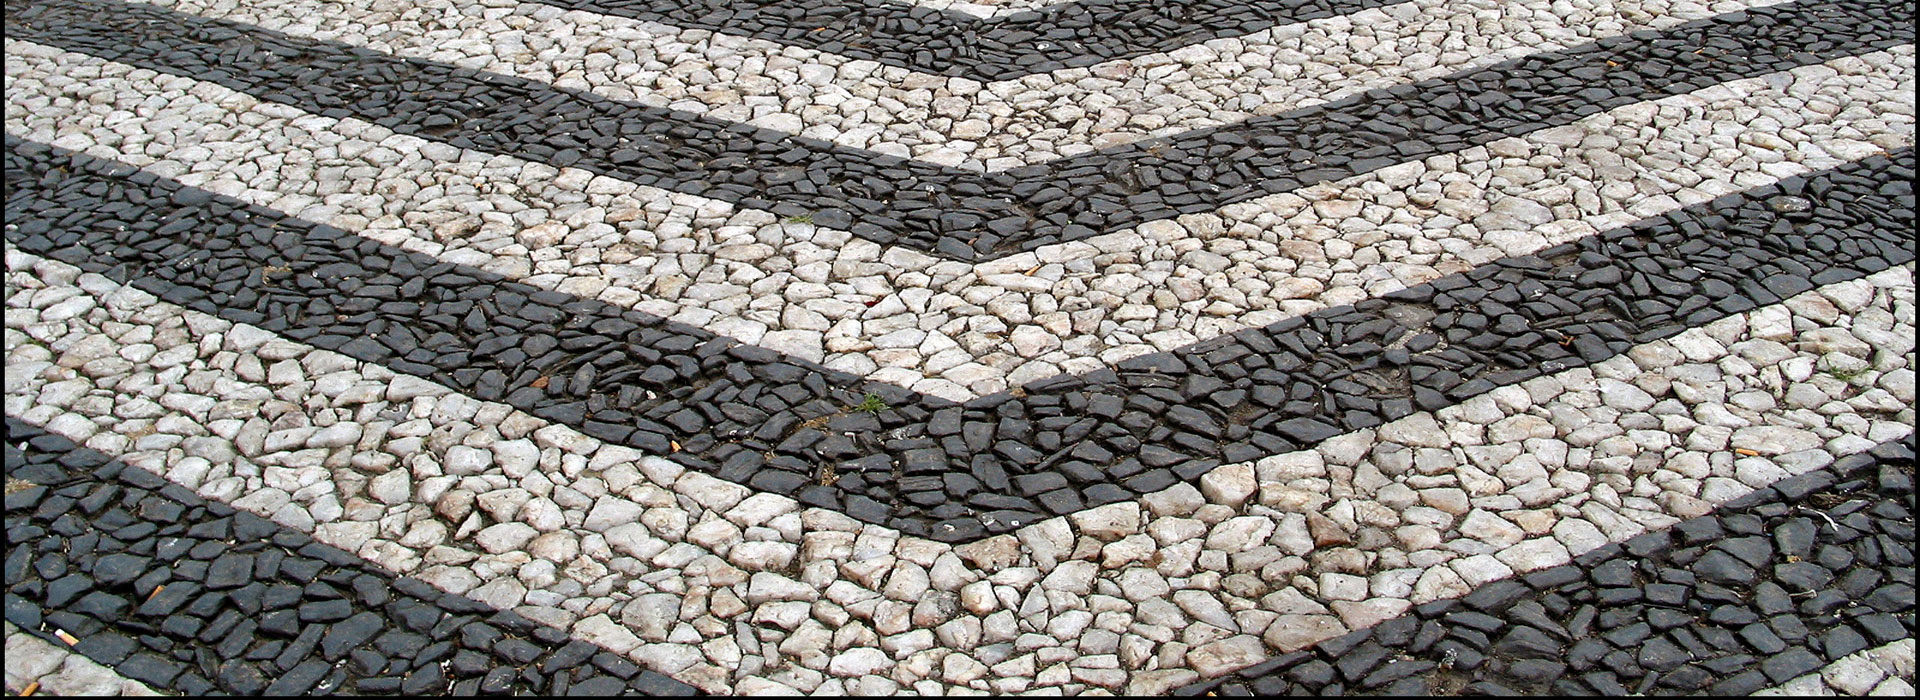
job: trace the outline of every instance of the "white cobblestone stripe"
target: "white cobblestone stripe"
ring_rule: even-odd
[[[546,288],[633,308],[917,391],[960,402],[1063,373],[1076,373],[1398,290],[1502,257],[1527,254],[1639,219],[1914,142],[1913,106],[1892,97],[1915,85],[1911,45],[1607,111],[1570,125],[1389,169],[1085,241],[970,265],[854,240],[848,234],[720,202],[403,136],[363,121],[315,116],[206,83],[158,74],[26,42],[8,41],[8,130],[24,137],[76,149],[452,262],[471,265]]]
[[[1077,0],[891,0],[903,5],[955,12],[981,18],[989,18],[1032,11]]]
[[[1503,388],[1455,407],[1329,440],[1314,450],[1219,468],[1200,482],[953,548],[722,482],[436,386],[164,303],[129,288],[9,249],[7,412],[407,574],[630,652],[640,662],[711,691],[928,692],[954,689],[1160,692],[1390,617],[1414,603],[1462,595],[1481,583],[1567,561],[1570,556],[1699,514],[1759,487],[1912,432],[1914,292],[1911,265],[1823,288],[1634,349],[1621,358]]]
[[[606,98],[541,82],[413,59],[150,6],[102,0],[42,0],[7,19],[14,36],[233,87],[270,100],[324,113],[357,116],[409,133],[496,153],[524,154],[657,185],[831,222],[869,240],[914,247],[957,260],[977,261],[1271,194],[1566,123],[1592,112],[1818,62],[1816,50],[1836,58],[1911,44],[1911,28],[1895,20],[1890,0],[1833,5],[1797,2],[1712,17],[1501,63],[1498,69],[1455,74],[1239,124],[1085,154],[1065,161],[984,175],[822,143],[730,122]],[[1608,63],[1635,67],[1596,86],[1586,77]],[[708,18],[756,14],[703,5]],[[1744,56],[1746,60],[1700,59],[1709,50]],[[1374,0],[1315,0],[1342,6]]]
[[[905,0],[911,4],[923,7],[961,12],[984,18],[1014,14],[1036,10],[1067,2],[1073,0]]]
[[[1910,638],[1855,653],[1835,661],[1819,672],[1800,677],[1779,686],[1754,693],[1755,697],[1858,696],[1886,696],[1901,697],[1914,695],[1915,669],[1915,641]]]
[[[144,683],[126,678],[80,654],[24,632],[8,621],[5,627],[5,681],[9,695],[20,696],[31,689],[35,695],[83,697],[118,696],[160,696]]]
[[[1783,0],[1627,0],[1620,2],[1549,0],[1417,0],[1220,39],[1172,51],[993,83],[938,75],[759,40],[532,3],[468,0],[382,0],[366,3],[308,0],[140,0],[186,13],[241,22],[293,34],[537,80],[618,99],[671,108],[936,164],[992,171],[1031,165],[1121,144],[1237,122],[1605,38],[1778,3]]]

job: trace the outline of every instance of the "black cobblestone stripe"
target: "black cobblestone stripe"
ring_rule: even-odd
[[[1462,598],[1417,606],[1408,615],[1175,692],[1179,695],[1614,695],[1686,695],[1743,696],[1813,672],[1846,655],[1915,635],[1914,439],[1910,436],[1749,494],[1709,515],[1589,552],[1572,563],[1490,583]]]
[[[1502,386],[1617,356],[1632,347],[1827,284],[1852,279],[1912,261],[1914,154],[1908,149],[1725,197],[1528,256],[1514,257],[1393,294],[1119,363],[1112,369],[1045,380],[960,404],[826,369],[630,310],[542,290],[194,189],[124,166],[8,137],[6,239],[21,247],[134,285],[173,302],[435,381],[733,481],[917,535],[964,542],[1040,519],[1155,492],[1224,464],[1310,447],[1329,437],[1453,404]],[[869,391],[882,399],[883,411],[855,410]]]
[[[8,0],[7,36],[206,81],[332,118],[359,118],[404,133],[467,148],[586,170],[642,184],[797,216],[865,238],[961,261],[985,260],[1312,185],[1574,121],[1608,109],[1914,41],[1911,7],[1893,0],[1788,3],[1517,59],[1482,70],[1357,95],[1338,102],[991,174],[938,166],[524,80],[410,59],[112,0]]]
[[[192,695],[215,693],[282,696],[307,694],[456,695],[491,694],[694,695],[695,689],[558,630],[409,578],[399,578],[349,553],[225,504],[207,501],[181,486],[9,416],[5,423],[6,514],[5,617],[26,632],[65,647],[55,630],[78,638],[73,650],[153,689]],[[13,479],[36,484],[16,491]]]
[[[637,311],[542,289],[220,196],[133,168],[7,135],[5,237],[17,246],[141,288],[167,301],[437,382],[482,400],[500,401],[606,441],[683,458],[696,467],[765,491],[827,500],[874,523],[901,525],[892,506],[892,466],[870,458],[853,468],[873,471],[871,483],[854,475],[835,488],[802,489],[829,465],[861,455],[888,462],[881,433],[905,425],[924,425],[935,412],[957,407],[950,401],[839,372]],[[850,408],[875,394],[890,410],[879,416]],[[786,445],[769,469],[760,454]],[[927,522],[907,525],[925,532]]]
[[[1273,26],[1348,14],[1405,0],[1078,0],[993,18],[881,0],[532,0],[543,4],[754,38],[943,75],[995,81],[1176,49],[1218,38],[1244,36]]]

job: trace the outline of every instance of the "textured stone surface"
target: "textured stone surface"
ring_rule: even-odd
[[[1897,447],[1913,433],[1913,57],[1910,11],[1893,3],[1657,0],[1250,2],[791,0],[697,3],[493,0],[20,0],[7,6],[6,398],[10,434],[36,434],[9,457],[8,615],[22,630],[162,692],[611,693],[626,687],[736,694],[1477,693],[1896,693],[1911,685],[1911,556],[1911,473]],[[48,692],[104,690],[118,680],[88,670]],[[56,435],[96,456],[45,459]],[[48,670],[29,652],[9,678]]]
[[[1420,606],[1411,613],[1226,678],[1181,691],[1337,694],[1373,691],[1416,693],[1445,689],[1567,694],[1864,695],[1910,690],[1913,674],[1911,553],[1899,539],[1912,525],[1914,451],[1911,436],[1791,478],[1731,502],[1716,513],[1584,554],[1572,562],[1480,588],[1459,599]],[[1811,516],[1826,522],[1813,538],[1827,564],[1811,564],[1773,550],[1746,552],[1739,543]],[[1773,575],[1732,586],[1717,585],[1701,570],[1713,552],[1757,557],[1756,566],[1772,565]],[[1790,568],[1801,563],[1827,572],[1824,584],[1796,599],[1784,595]],[[1710,531],[1723,537],[1699,539]]]
[[[58,696],[149,696],[159,695],[144,683],[126,678],[80,654],[25,633],[7,622],[5,630],[6,648],[6,684],[10,693],[19,694],[31,687],[42,693]]]
[[[248,228],[211,245],[222,252],[202,270],[240,264],[300,275],[324,268],[329,308],[356,312],[271,316],[264,310],[323,293],[290,288],[285,299],[251,293],[234,281],[141,260],[117,268],[111,240],[84,233],[112,231],[103,202],[124,198],[145,216],[221,217],[233,204],[200,190],[134,182],[104,163],[21,142],[10,154],[14,168],[107,187],[92,225],[70,220],[55,231],[53,213],[64,212],[51,182],[17,190],[10,206],[27,215],[9,236],[33,252],[46,253],[234,320],[293,335],[400,372],[424,376],[642,450],[673,453],[681,464],[768,491],[799,494],[801,502],[843,510],[856,518],[945,541],[967,541],[1043,518],[1152,492],[1229,462],[1310,446],[1339,434],[1460,401],[1511,382],[1617,356],[1635,343],[1678,333],[1682,325],[1780,300],[1824,281],[1838,281],[1909,261],[1913,252],[1898,242],[1911,219],[1887,193],[1877,205],[1836,199],[1814,212],[1848,227],[1807,236],[1808,252],[1728,266],[1729,255],[1751,260],[1738,237],[1702,239],[1680,259],[1657,257],[1704,222],[1731,215],[1747,227],[1787,222],[1768,202],[1789,192],[1863,177],[1893,180],[1911,172],[1911,151],[1728,197],[1717,209],[1705,203],[1613,235],[1599,235],[1308,318],[1337,326],[1341,344],[1313,351],[1327,336],[1303,320],[1282,322],[1168,353],[1126,360],[1110,371],[1040,382],[963,406],[866,382],[867,398],[856,401],[848,376],[646,315],[499,280],[477,269],[426,277],[434,258],[381,247],[360,251],[357,235],[257,210],[246,210]],[[1734,441],[1784,451],[1805,431],[1750,427]],[[447,451],[447,470],[468,475],[490,463],[491,453],[459,445]],[[1649,276],[1635,265],[1715,270],[1688,283]],[[1616,296],[1612,281],[1632,275],[1646,295],[1629,305]],[[283,225],[307,232],[291,250],[267,244]],[[406,302],[388,301],[397,285],[373,283],[387,275],[425,295]],[[729,397],[709,413],[686,403],[697,392]],[[1266,373],[1306,366],[1326,368],[1259,386]],[[502,304],[474,304],[467,278],[485,285]],[[518,547],[531,532],[500,529],[493,534],[503,547]],[[177,227],[181,246],[197,239],[223,230]],[[301,260],[281,256],[308,248],[335,252]],[[56,174],[54,158],[82,169],[72,176]],[[1417,444],[1436,448],[1447,438],[1428,433]],[[451,355],[435,355],[424,346],[454,344]],[[1337,366],[1332,359],[1358,356],[1360,366]],[[1490,293],[1453,294],[1478,283]],[[818,460],[836,460],[831,479]],[[1492,322],[1510,335],[1483,334]],[[831,440],[816,424],[842,433]]]
[[[9,541],[8,598],[8,684],[19,689],[36,680],[54,694],[152,694],[151,688],[193,695],[214,692],[275,695],[351,693],[470,694],[491,683],[494,690],[563,694],[570,689],[681,695],[693,689],[600,650],[619,643],[620,629],[599,636],[577,630],[592,642],[569,641],[566,633],[411,579],[396,579],[348,553],[313,541],[308,535],[203,499],[160,477],[9,417],[4,443],[9,474],[6,525]],[[15,641],[15,626],[58,644],[72,638],[78,655],[62,660],[43,642]],[[230,563],[240,566],[236,588],[216,580]],[[111,573],[115,557],[126,558],[137,579]]]

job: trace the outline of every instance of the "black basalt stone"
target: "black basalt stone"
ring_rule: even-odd
[[[101,586],[108,587],[131,583],[145,573],[149,563],[148,558],[132,554],[112,554],[101,558],[96,562],[91,572],[93,578]]]
[[[330,660],[338,659],[349,651],[372,639],[385,625],[385,621],[376,613],[369,611],[362,611],[328,627],[320,643],[320,649],[323,656]]]
[[[1516,626],[1497,642],[1494,648],[1497,652],[1518,658],[1552,659],[1561,657],[1562,645],[1549,635],[1536,628],[1524,626]]]
[[[228,661],[221,664],[214,678],[220,689],[236,695],[257,695],[263,692],[269,683],[266,676],[256,665],[238,661]]]
[[[1443,390],[1446,403],[1551,370],[1548,366],[1474,369],[1476,356],[1457,347],[1401,357],[1377,351],[1395,322],[1374,312],[1329,311],[1304,324],[1284,324],[1237,333],[1188,349],[1131,360],[1091,384],[1100,390],[1089,398],[1069,400],[1071,382],[1038,385],[1034,394],[1019,398],[1006,394],[980,398],[962,409],[895,389],[884,389],[889,410],[859,419],[890,427],[943,416],[944,439],[890,440],[858,432],[874,427],[861,422],[841,421],[857,435],[800,444],[792,442],[806,421],[844,411],[847,399],[828,390],[846,382],[828,371],[741,348],[701,351],[711,336],[592,302],[527,288],[469,269],[419,276],[420,294],[451,294],[452,287],[484,289],[486,297],[503,300],[487,314],[470,305],[452,322],[397,306],[369,291],[364,298],[385,313],[416,313],[413,317],[384,319],[380,322],[398,328],[442,327],[449,343],[508,324],[529,338],[546,337],[551,352],[578,354],[607,344],[611,337],[573,347],[573,336],[540,335],[530,330],[545,317],[561,327],[599,329],[647,321],[645,347],[653,367],[670,368],[676,378],[707,371],[684,353],[751,365],[737,370],[717,365],[712,370],[749,383],[755,377],[783,377],[777,386],[752,385],[742,389],[757,392],[753,410],[765,413],[755,434],[770,443],[804,451],[828,450],[845,463],[873,463],[876,468],[843,475],[831,485],[813,485],[799,456],[732,473],[717,467],[742,449],[718,440],[684,439],[677,461],[764,489],[790,492],[805,486],[809,504],[837,505],[861,520],[898,526],[954,542],[1005,530],[984,520],[986,512],[1023,510],[1004,503],[970,513],[964,504],[983,493],[1029,500],[1057,490],[1039,507],[1054,512],[1128,497],[1196,478],[1229,454],[1253,459],[1255,450],[1287,451],[1336,431],[1376,422],[1385,404],[1368,383],[1320,369],[1296,374],[1266,369],[1321,367],[1320,361],[1379,356],[1397,362],[1445,359],[1446,372],[1415,377],[1412,393]],[[1459,311],[1434,317],[1431,323],[1465,332],[1476,317],[1505,318],[1521,308],[1531,313],[1583,314],[1594,291],[1578,289],[1575,279],[1548,276],[1549,266],[1502,264],[1434,282]],[[720,416],[679,395],[645,407],[632,405],[644,384],[626,384],[596,366],[552,377],[552,397],[529,397],[527,408],[580,426],[588,417],[612,427],[629,426],[646,435],[664,435],[676,429],[661,421],[717,420]],[[395,286],[375,279],[405,264],[422,270],[438,264],[423,257],[367,245],[346,252],[338,241],[356,239],[342,231],[281,219],[261,210],[247,214],[255,229],[298,223],[306,245],[328,256],[312,263],[340,276],[337,287],[297,292],[309,295],[306,303],[335,308],[364,289]],[[51,254],[150,286],[160,295],[188,287],[196,294],[215,294],[208,308],[236,319],[262,313],[255,303],[239,299],[212,282],[180,275],[164,265],[143,264],[146,272],[103,264],[106,258],[84,248],[97,242],[85,239],[58,244],[36,242]],[[1279,414],[1223,415],[1189,404],[1181,393],[1239,384],[1226,379],[1257,376],[1267,370],[1286,384]],[[1109,454],[1138,454],[1133,460],[1057,459],[1052,455],[1073,442],[1062,432],[1072,414],[1090,418],[1087,436],[1119,433],[1096,441]],[[49,174],[54,159],[63,158],[64,178],[82,178],[109,191],[127,191],[131,180],[114,180],[79,158],[46,148],[24,162]],[[1661,222],[1608,233],[1612,240],[1671,238],[1675,224],[1705,217],[1704,208],[1680,213]],[[398,360],[385,348],[367,348],[361,357],[406,372],[423,373],[473,389],[465,374],[415,368],[416,358]],[[276,327],[297,338],[357,338],[365,333],[316,318]],[[1592,326],[1590,334],[1605,339],[1604,356],[1614,356],[1642,331],[1625,319]],[[918,450],[911,476],[938,477],[939,488],[898,489],[890,472],[908,453]],[[1801,267],[1770,267],[1806,276],[1835,263],[1830,256],[1787,254],[1777,256]],[[255,572],[277,568],[282,579],[297,581],[316,565],[289,556],[276,565],[256,564]],[[352,559],[351,555],[300,545],[301,556],[339,565]],[[234,517],[235,534],[251,535],[272,524],[251,515]],[[187,216],[225,204],[220,197],[194,198],[193,208],[168,210],[167,214]],[[1725,252],[1738,243],[1691,235],[1702,240],[1702,251]],[[1671,278],[1692,259],[1661,260],[1657,268]],[[167,195],[159,206],[170,206],[178,186],[151,179],[150,184]],[[1597,251],[1596,266],[1608,262],[1601,242],[1578,242],[1569,246]],[[178,241],[183,250],[220,250],[194,238]],[[1324,426],[1287,436],[1274,426],[1306,427],[1305,419]],[[1891,158],[1846,167],[1879,173]],[[1848,236],[1866,241],[1882,234],[1878,228],[1849,231]],[[1521,333],[1499,342],[1555,344]],[[44,197],[43,189],[16,189],[16,199]],[[1757,225],[1778,214],[1761,209],[1735,216],[1759,217]],[[464,362],[480,361],[470,346],[456,351]],[[1342,328],[1335,343],[1313,328]],[[1680,291],[1654,285],[1646,293],[1681,295]],[[553,413],[578,405],[579,420]],[[275,245],[274,253],[302,251],[301,246]],[[1870,205],[1815,203],[1836,210]],[[209,568],[206,575],[223,585],[225,574]],[[636,446],[656,438],[618,437]],[[51,0],[64,7],[92,0]],[[352,340],[342,340],[341,350],[353,355]],[[194,570],[184,567],[176,573],[191,580]],[[1019,474],[1003,480],[994,468]],[[978,481],[979,492],[959,475]],[[550,152],[581,148],[577,143]],[[668,388],[655,382],[646,391]],[[198,21],[169,16],[164,21]],[[1688,297],[1698,287],[1687,281]],[[367,282],[353,288],[348,279]],[[1049,477],[1070,483],[1048,484]],[[1848,274],[1868,273],[1864,266]]]
[[[34,600],[47,601],[46,585],[31,581],[14,581],[6,596],[9,621],[39,629],[42,622],[79,638],[73,650],[160,691],[184,694],[232,693],[245,694],[401,691],[403,676],[388,676],[388,659],[363,646],[384,630],[405,630],[403,606],[369,607],[364,601],[389,602],[396,588],[447,602],[438,590],[417,580],[384,578],[373,565],[354,557],[320,552],[336,563],[323,563],[297,585],[267,585],[254,581],[215,592],[195,581],[221,569],[220,560],[245,561],[246,579],[257,573],[256,563],[274,559],[273,550],[261,555],[264,540],[305,549],[311,542],[260,519],[245,526],[256,542],[231,544],[200,562],[201,572],[171,580],[151,575],[169,568],[151,568],[135,586],[65,595],[65,609],[42,615]],[[82,563],[95,563],[91,552],[108,545],[92,528],[106,528],[141,539],[112,544],[127,554],[153,552],[159,542],[233,513],[223,505],[177,509],[152,506],[151,490],[161,483],[146,473],[71,444],[49,444],[76,462],[107,466],[78,476],[80,493],[105,494],[136,507],[118,508],[106,499],[87,504],[109,522],[75,520],[73,534],[46,541],[48,548],[80,553]],[[528,623],[523,629],[548,650],[562,650],[547,657],[577,666],[598,649],[569,639],[564,632]],[[448,637],[465,628],[482,629],[462,612],[477,604],[471,601],[436,608],[409,597],[416,609],[431,613],[422,622],[435,633],[444,620]],[[405,651],[426,670],[414,678],[429,678],[452,651],[453,643],[402,631],[414,638]],[[662,678],[655,684],[661,691],[683,693],[690,689]],[[444,692],[446,684],[415,681],[426,692]],[[8,448],[17,450],[15,422],[8,420]],[[163,521],[142,529],[136,520],[150,515]],[[304,612],[335,623],[300,621]],[[480,674],[499,665],[485,658]],[[196,563],[176,559],[172,571]],[[613,686],[600,683],[586,687],[612,692]],[[16,522],[9,521],[9,535],[21,532]],[[68,516],[48,513],[41,522]],[[579,674],[575,681],[586,681],[593,674]],[[129,610],[135,600],[142,604],[137,612]]]
[[[274,679],[263,694],[283,696],[303,694],[310,690],[330,672],[330,666],[324,661],[312,659],[300,663]]]
[[[152,653],[138,653],[113,668],[115,671],[131,679],[156,687],[166,687],[185,670],[185,667]]]
[[[253,580],[254,563],[251,558],[240,554],[227,554],[219,557],[209,566],[205,584],[208,588],[217,590],[239,587]]]
[[[1703,580],[1729,585],[1744,586],[1754,583],[1756,574],[1749,565],[1724,552],[1713,551],[1704,556],[1692,566],[1691,570]]]
[[[1712,582],[1698,574],[1700,562],[1717,553],[1730,566],[1772,573],[1776,567],[1807,562],[1790,560],[1795,534],[1778,538],[1766,537],[1768,556],[1755,567],[1718,548],[1663,550],[1601,548],[1566,565],[1527,576],[1545,585],[1527,585],[1514,600],[1509,588],[1477,594],[1503,601],[1503,618],[1465,609],[1460,599],[1415,607],[1404,620],[1382,623],[1376,630],[1396,625],[1405,630],[1389,640],[1356,633],[1322,643],[1315,653],[1340,664],[1362,665],[1375,650],[1435,662],[1469,679],[1499,678],[1506,686],[1567,692],[1613,694],[1751,692],[1815,671],[1832,659],[1868,648],[1877,641],[1910,636],[1910,623],[1855,600],[1851,609],[1843,605],[1847,597],[1832,588],[1797,596],[1768,580],[1744,591]],[[1791,518],[1829,519],[1861,532],[1904,525],[1910,509],[1889,494],[1874,493],[1872,481],[1828,478],[1812,480],[1825,485],[1790,499],[1782,492],[1686,523],[1693,532],[1730,532],[1738,536],[1775,532],[1778,525]],[[1244,672],[1243,681],[1254,684],[1269,674],[1288,673],[1287,681],[1322,693],[1342,689],[1332,666],[1316,677],[1309,663]],[[1645,577],[1644,594],[1608,601],[1582,576],[1549,576],[1554,569],[1582,571],[1606,582],[1628,584]],[[1912,574],[1904,569],[1856,569],[1847,576],[1867,581]],[[1886,586],[1884,604],[1911,591],[1911,585]],[[1488,647],[1484,630],[1502,631],[1485,656],[1476,650]],[[1548,630],[1563,627],[1573,641],[1565,646]],[[1363,687],[1396,687],[1382,676],[1376,685],[1370,674]],[[1832,469],[1857,471],[1873,466],[1856,462]],[[1525,634],[1537,637],[1534,644],[1519,643]],[[1809,606],[1825,598],[1841,604]],[[1592,627],[1605,631],[1600,637],[1588,636]]]
[[[1769,656],[1760,663],[1760,670],[1777,685],[1822,668],[1826,664],[1821,658],[1805,648],[1796,646],[1788,649],[1783,652]]]

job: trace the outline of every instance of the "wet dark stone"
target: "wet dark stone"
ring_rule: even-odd
[[[1656,608],[1646,611],[1646,622],[1656,630],[1664,631],[1692,624],[1694,620],[1693,616],[1676,610],[1661,608]]]
[[[1504,620],[1482,613],[1469,611],[1462,611],[1448,614],[1445,619],[1449,623],[1484,632],[1495,632],[1505,626]]]
[[[1468,685],[1461,691],[1463,695],[1480,695],[1502,697],[1515,697],[1523,695],[1521,692],[1493,680],[1479,680]]]

